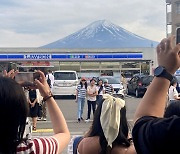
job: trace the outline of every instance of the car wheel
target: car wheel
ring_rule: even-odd
[[[135,91],[135,96],[138,98],[140,96],[137,88]]]

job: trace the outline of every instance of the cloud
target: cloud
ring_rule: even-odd
[[[113,23],[122,27],[132,32],[147,38],[159,41],[159,39],[165,36],[165,0],[150,0],[152,1],[147,0],[141,1],[143,0],[128,0],[124,1],[114,0],[93,0],[89,1],[79,0],[60,0],[62,1],[54,0],[38,0],[34,1],[14,0],[2,0],[0,7],[0,30],[1,34],[0,39],[0,46],[2,47],[6,46],[9,47],[28,46],[37,47],[51,42],[62,38],[75,32],[80,29],[97,20],[107,19]]]

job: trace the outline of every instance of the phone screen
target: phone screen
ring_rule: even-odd
[[[19,72],[15,77],[15,81],[22,85],[24,87],[33,87],[34,85],[34,81],[35,79],[39,79],[40,76],[39,73],[33,72]]]
[[[33,82],[34,81],[33,76],[34,72],[19,72],[15,77],[15,81],[20,82]]]
[[[176,44],[180,43],[180,28],[179,26],[176,30]]]

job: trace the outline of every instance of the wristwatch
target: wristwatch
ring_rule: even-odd
[[[162,77],[167,79],[171,82],[173,78],[173,76],[168,72],[166,70],[163,66],[158,66],[154,71],[154,76],[158,77]]]

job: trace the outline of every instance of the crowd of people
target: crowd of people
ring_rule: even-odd
[[[74,147],[74,153],[85,154],[126,154],[161,154],[171,154],[179,153],[180,133],[180,106],[178,100],[178,96],[174,89],[175,85],[173,82],[173,75],[180,66],[180,44],[173,45],[174,38],[170,37],[162,40],[157,47],[157,56],[158,66],[154,71],[154,78],[140,102],[134,115],[134,123],[131,135],[128,125],[126,114],[126,105],[125,100],[112,96],[111,93],[107,93],[112,89],[105,80],[104,87],[102,87],[102,81],[98,81],[98,86],[95,85],[95,79],[91,79],[90,84],[88,87],[85,78],[82,78],[80,83],[77,88],[78,116],[78,123],[83,119],[82,115],[86,96],[87,93],[87,97],[88,109],[87,120],[90,120],[91,106],[94,114],[92,125],[86,133],[78,139],[78,141]],[[62,153],[69,143],[70,139],[70,134],[65,119],[52,94],[46,78],[43,72],[37,71],[40,77],[34,81],[34,87],[29,87],[28,92],[25,94],[21,84],[16,82],[14,78],[18,72],[12,70],[9,72],[4,71],[4,76],[0,78],[0,123],[1,121],[0,134],[1,138],[0,143],[0,153],[10,154],[17,153],[35,153],[39,154],[44,153]],[[39,92],[41,96],[40,100],[46,102],[52,125],[54,132],[54,136],[33,138],[24,138],[24,133],[26,124],[26,120],[30,113],[31,117],[35,118],[36,105],[39,101],[38,94]],[[167,94],[171,95],[170,103],[166,106]],[[36,117],[33,122],[34,129],[36,129]],[[98,104],[96,109],[96,103]]]
[[[98,105],[102,102],[103,96],[103,94],[108,94],[112,95],[114,91],[114,89],[111,84],[110,86],[108,83],[108,79],[104,80],[104,82],[103,84],[103,80],[100,80],[96,81],[96,79],[94,78],[91,79],[89,85],[87,85],[87,82],[85,78],[83,77],[82,77],[79,84],[78,85],[76,91],[76,101],[78,105],[78,114],[77,112],[78,118],[78,123],[82,121],[84,121],[83,114],[85,102],[86,98],[87,100],[87,107],[88,105],[87,117],[85,120],[85,122],[89,122],[90,121],[91,111],[92,108],[93,116]],[[97,82],[97,86],[96,83]]]

